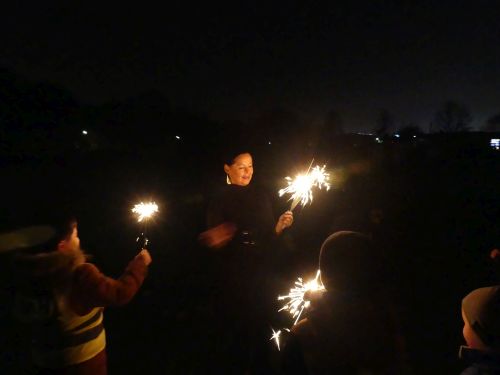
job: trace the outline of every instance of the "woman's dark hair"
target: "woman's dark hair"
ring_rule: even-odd
[[[232,137],[231,141],[219,146],[216,152],[218,155],[219,160],[221,160],[224,164],[231,165],[234,163],[234,159],[239,155],[243,154],[248,153],[252,155],[256,149],[256,145],[250,140],[245,137],[236,135]]]
[[[241,148],[237,150],[236,149],[232,150],[229,152],[227,152],[224,158],[224,164],[226,164],[229,166],[231,166],[239,155],[246,154],[246,153],[251,154],[251,152],[246,149],[242,148]]]

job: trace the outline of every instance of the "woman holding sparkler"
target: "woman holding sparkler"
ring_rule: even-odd
[[[251,184],[254,170],[252,155],[248,152],[235,152],[224,164],[227,184],[211,202],[208,209],[207,222],[210,229],[200,235],[201,241],[210,248],[218,250],[214,253],[216,273],[218,318],[222,329],[228,337],[228,350],[233,351],[231,358],[239,358],[227,371],[237,374],[249,368],[258,372],[257,366],[268,374],[269,368],[265,369],[266,357],[263,353],[267,348],[267,332],[269,328],[268,322],[272,307],[273,291],[267,286],[272,275],[270,271],[276,254],[277,240],[284,230],[293,224],[293,215],[291,211],[286,211],[275,221],[270,201],[264,192]]]
[[[275,225],[269,200],[259,191],[250,185],[253,175],[253,162],[251,154],[246,151],[233,157],[224,164],[227,184],[226,188],[210,205],[208,215],[208,226],[212,228],[202,234],[202,239],[210,248],[219,248],[223,247],[233,240],[238,240],[242,243],[254,243],[267,237],[278,236],[293,223],[293,211],[287,211],[281,215]]]

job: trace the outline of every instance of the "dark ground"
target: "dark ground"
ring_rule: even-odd
[[[289,230],[286,240],[289,254],[282,259],[281,282],[287,288],[297,276],[314,274],[320,245],[331,231],[341,229],[364,230],[386,244],[384,248],[395,267],[395,295],[407,344],[409,369],[416,374],[457,374],[463,367],[456,356],[461,340],[460,299],[472,289],[490,283],[495,277],[488,256],[490,250],[499,246],[499,187],[500,154],[491,150],[468,149],[445,142],[434,143],[373,145],[363,149],[352,147],[333,153],[324,152],[323,158],[331,168],[337,168],[335,186],[329,193],[317,192],[311,206],[296,210],[294,226]],[[149,225],[150,248],[153,259],[149,276],[140,292],[128,307],[108,308],[105,314],[110,374],[187,374],[216,373],[209,363],[216,353],[226,351],[213,324],[211,257],[209,251],[197,244],[197,236],[203,230],[206,205],[213,187],[224,182],[222,166],[196,153],[178,154],[176,150],[150,149],[121,151],[96,151],[91,153],[25,160],[3,161],[2,171],[5,210],[2,214],[2,229],[49,207],[56,197],[69,201],[78,215],[81,246],[94,256],[94,262],[107,274],[117,277],[135,253],[135,238],[140,229],[129,210],[137,201],[151,199],[160,204],[161,214]],[[7,302],[1,309],[0,374],[29,374],[31,370],[25,328],[12,321],[7,314]],[[275,193],[297,165],[294,159],[268,153],[255,158],[255,181],[269,190],[277,215],[286,209],[287,203]],[[380,208],[384,218],[379,226],[369,221],[369,211]],[[310,159],[300,161],[306,167]]]

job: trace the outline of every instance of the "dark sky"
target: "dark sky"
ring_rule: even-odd
[[[328,110],[335,109],[343,115],[346,126],[352,130],[370,130],[380,108],[388,108],[401,123],[415,122],[426,130],[433,114],[444,101],[450,99],[462,102],[470,108],[477,126],[490,116],[500,112],[500,6],[498,1],[423,1],[416,5],[409,1],[351,1],[347,6],[335,1],[298,5],[292,1],[258,5],[253,2],[234,2],[228,6],[208,1],[203,6],[195,2],[164,2],[157,6],[143,2],[104,4],[62,2],[56,6],[49,2],[21,2],[2,9],[0,63],[29,79],[50,81],[65,86],[83,103],[99,104],[112,99],[122,99],[148,89],[159,89],[167,95],[172,104],[207,113],[215,119],[246,119],[258,116],[261,112],[278,107],[292,109],[309,121],[320,121]]]

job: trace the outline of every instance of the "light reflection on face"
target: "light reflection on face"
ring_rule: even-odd
[[[464,339],[469,347],[477,349],[484,349],[486,348],[484,344],[483,344],[481,340],[471,327],[467,319],[463,310],[462,308],[462,316],[464,323],[463,331],[462,331]]]
[[[243,153],[234,158],[233,163],[230,165],[225,164],[224,169],[229,178],[231,184],[242,186],[247,186],[250,182],[252,178],[253,172],[253,165],[252,156],[248,153]]]
[[[76,226],[75,227],[70,236],[61,242],[59,246],[59,249],[64,252],[69,253],[73,252],[81,250],[80,249],[80,240],[78,236],[78,230]]]

